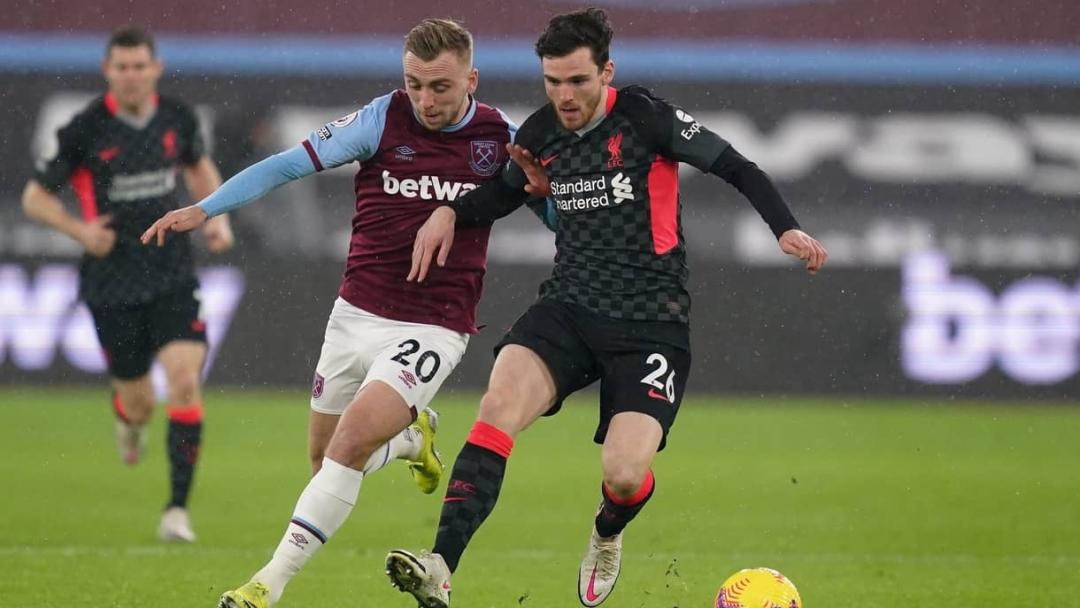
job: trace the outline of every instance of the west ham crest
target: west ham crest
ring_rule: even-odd
[[[316,372],[313,377],[312,390],[312,397],[317,399],[321,397],[323,393],[325,380],[323,376]]]
[[[497,142],[488,140],[475,140],[470,142],[470,158],[469,163],[472,170],[478,175],[484,177],[488,177],[494,174],[499,168],[499,156]]]

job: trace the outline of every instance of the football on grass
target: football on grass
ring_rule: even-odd
[[[794,584],[778,571],[767,568],[742,569],[724,581],[717,594],[714,608],[802,608],[802,601]]]

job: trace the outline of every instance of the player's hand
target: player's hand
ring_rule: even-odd
[[[112,220],[111,215],[101,215],[83,224],[79,240],[89,254],[95,257],[102,258],[108,255],[114,247],[116,242],[116,232],[110,226]]]
[[[535,198],[547,198],[550,194],[550,182],[542,164],[534,156],[530,151],[520,145],[507,143],[506,148],[511,158],[524,172],[529,183],[525,185],[525,191]]]
[[[232,248],[235,241],[228,215],[220,215],[206,221],[203,232],[208,250],[214,254],[220,254],[225,252]]]
[[[140,240],[145,246],[155,239],[159,247],[164,245],[166,235],[168,231],[183,232],[190,231],[205,223],[208,218],[206,213],[197,204],[168,212],[143,233]]]
[[[796,257],[806,262],[806,269],[813,275],[823,267],[828,256],[826,251],[820,242],[798,229],[789,229],[781,235],[779,242],[780,247],[783,252]]]
[[[417,234],[412,255],[412,265],[407,280],[421,282],[426,278],[431,265],[432,257],[437,254],[436,263],[441,267],[445,265],[453,243],[455,229],[456,213],[450,206],[442,206],[437,208],[422,226]]]

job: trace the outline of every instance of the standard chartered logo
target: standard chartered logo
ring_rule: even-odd
[[[423,175],[418,179],[399,179],[392,176],[389,171],[384,170],[382,174],[383,191],[389,195],[399,194],[404,197],[411,198],[418,198],[425,200],[452,201],[468,192],[477,188],[478,184],[463,182],[455,182],[443,180],[436,176]]]
[[[591,179],[579,179],[572,181],[560,181],[556,180],[551,182],[551,193],[558,209],[567,212],[584,211],[619,205],[634,198],[633,187],[629,177],[620,172],[611,178],[610,183],[611,188],[609,194],[607,177],[602,175]]]

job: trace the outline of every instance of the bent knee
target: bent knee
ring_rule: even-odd
[[[636,495],[641,489],[648,475],[648,469],[638,470],[634,467],[624,466],[614,466],[604,471],[604,484],[608,490],[618,498],[627,499]]]
[[[170,384],[169,388],[170,396],[170,401],[176,404],[189,404],[198,401],[199,397],[199,383],[198,374],[195,370],[178,374],[170,378]]]

